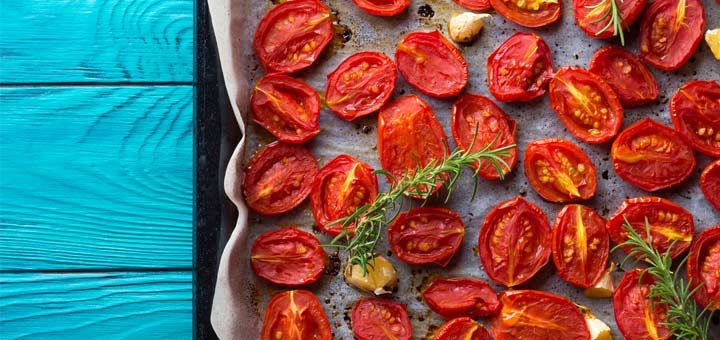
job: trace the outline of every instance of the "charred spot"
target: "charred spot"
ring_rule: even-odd
[[[372,131],[372,127],[367,125],[363,125],[361,129],[362,133],[367,134],[368,134]]]
[[[519,195],[523,197],[525,197],[527,195],[527,191],[525,190],[523,190],[519,192]]]
[[[601,175],[604,180],[608,180],[609,178],[609,174],[607,170],[603,171]]]
[[[417,12],[420,17],[429,18],[430,18],[434,17],[435,13],[432,7],[428,4],[424,4],[419,7],[418,12]]]
[[[324,270],[324,274],[327,275],[336,276],[340,271],[341,265],[341,261],[337,252],[328,256],[328,264]]]
[[[340,47],[344,46],[344,44],[350,41],[352,37],[352,32],[350,28],[346,25],[339,22],[334,22],[333,24],[334,34],[339,43]]]
[[[390,252],[389,249],[386,254],[387,257],[392,257],[393,254],[391,250]]]

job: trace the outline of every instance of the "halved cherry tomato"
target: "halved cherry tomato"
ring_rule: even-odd
[[[714,157],[720,157],[720,84],[716,81],[692,81],[683,85],[672,97],[670,108],[671,118],[676,130],[680,132],[694,149],[704,154]]]
[[[455,2],[459,5],[467,9],[475,11],[482,11],[491,9],[490,0],[452,0]]]
[[[655,78],[645,65],[641,62],[639,58],[625,49],[617,47],[607,47],[597,51],[591,60],[588,70],[593,73],[601,77],[614,91],[624,108],[630,108],[640,106],[657,100],[659,91],[659,87]]]
[[[546,340],[560,339],[567,340],[585,340],[590,339],[590,334],[583,317],[579,310],[573,302],[564,297],[536,290],[509,290],[502,293],[500,297],[502,308],[500,314],[491,320],[491,334],[495,340],[508,340],[523,339]]]
[[[292,290],[275,295],[271,300],[266,309],[265,317],[263,323],[261,340],[274,340],[278,339],[289,340],[332,340],[332,335],[329,323],[322,306],[313,293],[303,290]]]
[[[484,327],[469,317],[460,317],[451,320],[442,325],[435,333],[433,340],[490,340],[490,335]]]
[[[532,28],[542,27],[550,24],[558,20],[562,10],[562,0],[557,0],[490,0],[491,6],[503,17],[519,25]]]
[[[400,259],[408,263],[417,265],[434,263],[445,267],[460,247],[464,238],[465,226],[459,215],[451,210],[443,208],[421,207],[399,214],[387,230],[390,246],[394,254]]]
[[[255,86],[251,99],[252,117],[254,121],[267,130],[282,142],[289,143],[302,143],[319,134],[320,130],[318,122],[320,107],[320,98],[313,88],[301,81],[282,74],[269,74],[260,79]]]
[[[693,297],[703,308],[707,306],[709,310],[715,310],[720,309],[720,225],[716,225],[701,232],[691,246],[687,263],[687,270],[688,280],[693,288],[701,285],[695,293]]]
[[[447,155],[449,148],[445,134],[430,106],[417,96],[413,95],[407,95],[388,104],[381,110],[378,116],[378,151],[383,169],[387,170],[398,179],[407,173],[411,175],[419,167],[424,167],[432,161],[441,161]],[[420,197],[409,190],[406,194],[415,197]],[[435,190],[442,185],[441,181],[438,182]],[[429,188],[420,188],[424,191]]]
[[[510,145],[516,143],[516,123],[496,105],[486,97],[465,93],[453,104],[451,123],[452,134],[456,143],[461,150],[466,151],[472,144],[472,151],[476,153],[488,145],[491,141],[495,140],[491,147],[493,149]],[[501,178],[498,170],[489,162],[478,162],[474,167],[479,168],[478,175],[483,178],[493,180]],[[500,165],[504,176],[515,167],[517,160],[517,148],[513,148],[508,151],[508,156],[503,158],[510,168]]]
[[[707,166],[701,174],[700,185],[705,197],[708,201],[715,209],[720,210],[720,158]]]
[[[267,232],[259,236],[253,243],[251,250],[251,262],[253,271],[259,276],[273,283],[291,286],[307,285],[318,281],[322,274],[325,266],[326,254],[317,239],[312,234],[291,227],[284,229]]]
[[[591,144],[599,144],[611,140],[621,128],[623,120],[623,109],[617,96],[610,86],[598,76],[588,71],[575,67],[566,67],[559,70],[551,81],[549,86],[551,106],[570,133],[578,139]]]
[[[564,139],[550,138],[532,141],[528,146],[525,153],[524,168],[526,176],[531,186],[540,196],[549,201],[558,203],[582,200],[590,198],[596,193],[596,168],[588,156],[580,147]]]
[[[415,88],[426,95],[434,97],[448,97],[456,95],[465,87],[468,81],[468,66],[460,51],[437,31],[431,32],[414,32],[406,35],[396,47],[395,58],[398,69],[406,81]]]
[[[367,115],[378,110],[388,101],[395,87],[397,78],[397,70],[391,59],[379,52],[359,52],[345,59],[328,77],[325,99],[328,106],[331,110],[343,119],[350,121],[358,117]]]
[[[490,285],[484,281],[472,278],[453,278],[447,279],[440,277],[432,281],[422,293],[423,299],[433,311],[439,314],[446,319],[449,319],[462,316],[471,317],[484,317],[496,315],[499,311],[501,306],[497,295]]]
[[[640,26],[640,56],[646,62],[661,70],[670,71],[678,69],[686,63],[698,47],[705,30],[705,16],[703,4],[698,0],[658,0],[652,2],[645,12]]]
[[[357,339],[362,340],[394,339],[401,340],[408,340],[412,338],[412,328],[404,305],[389,299],[379,298],[361,298],[354,306],[351,317],[353,333]]]
[[[613,242],[619,244],[627,240],[628,232],[625,226],[626,220],[643,239],[647,240],[646,219],[648,223],[653,247],[661,253],[666,253],[674,241],[670,254],[673,259],[685,251],[690,246],[695,230],[692,214],[672,201],[658,197],[639,197],[625,200],[620,207],[608,221],[606,227]],[[622,249],[629,254],[632,248],[628,246]]]
[[[606,39],[615,35],[615,27],[609,24],[613,16],[607,14],[612,12],[612,1],[608,0],[574,0],[573,5],[576,23],[588,36],[599,39]],[[645,7],[647,0],[624,0],[622,1],[616,1],[621,19],[621,26],[624,31],[637,20]]]
[[[315,220],[319,228],[333,236],[340,234],[345,228],[352,230],[355,225],[349,225],[344,227],[340,224],[331,223],[350,215],[358,208],[366,204],[373,202],[378,192],[378,186],[377,179],[370,166],[347,155],[339,155],[324,166],[315,177],[312,186],[312,191],[310,195],[311,209]]]
[[[410,0],[353,0],[353,2],[357,7],[366,12],[373,15],[382,16],[392,16],[400,13],[404,11],[410,4]]]
[[[531,33],[515,33],[496,49],[488,58],[487,70],[489,89],[493,96],[500,101],[530,101],[543,95],[546,91],[547,84],[553,75],[553,65],[549,47],[541,37]]]
[[[253,44],[255,53],[264,69],[268,72],[276,72],[291,73],[310,66],[317,58],[333,37],[333,28],[328,7],[318,0],[299,0],[284,2],[272,8],[262,19],[255,33]]]
[[[243,192],[247,205],[257,212],[266,215],[273,215],[287,212],[300,204],[310,193],[312,182],[317,172],[317,162],[311,153],[300,145],[286,144],[278,142],[274,142],[260,149],[252,158],[247,165],[242,185]]]
[[[605,227],[606,221],[592,209],[582,205],[574,204],[564,206],[556,218],[552,231],[552,255],[559,277],[570,283],[583,288],[588,288],[594,285],[601,277],[605,271],[609,253],[609,238]]]
[[[695,157],[691,148],[681,137],[678,132],[666,126],[647,118],[632,125],[620,133],[613,143],[611,150],[614,171],[624,180],[646,191],[655,191],[676,185],[686,180],[692,173],[696,165]]]
[[[519,196],[513,199],[501,203],[492,210],[485,219],[479,236],[479,250],[482,264],[489,277],[495,282],[509,287],[513,287],[521,284],[533,277],[549,260],[551,242],[550,237],[551,229],[547,218],[540,208]]]
[[[667,306],[659,303],[652,303],[648,295],[654,283],[654,277],[649,273],[642,274],[642,269],[638,268],[626,273],[615,291],[613,295],[613,305],[615,317],[619,330],[626,339],[630,340],[653,339],[662,340],[671,338],[671,331],[663,324],[666,318]]]

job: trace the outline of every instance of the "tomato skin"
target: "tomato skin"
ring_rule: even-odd
[[[699,45],[705,30],[705,16],[703,4],[698,0],[659,0],[652,2],[645,12],[640,27],[640,55],[645,62],[661,70],[668,71],[677,70],[685,64],[696,50]],[[683,13],[680,22],[676,22],[678,10]],[[662,38],[666,41],[661,42]]]
[[[273,283],[290,286],[297,286],[308,285],[318,281],[324,270],[326,259],[326,254],[315,236],[307,232],[292,227],[263,233],[254,241],[251,250],[251,263],[253,271],[260,277]]]
[[[667,309],[666,305],[657,303],[652,305],[648,295],[651,288],[654,283],[654,277],[648,273],[641,275],[642,269],[637,268],[626,273],[621,280],[613,295],[613,304],[615,319],[619,329],[623,336],[628,340],[634,340],[657,339],[661,340],[670,339],[671,335],[671,331],[661,323],[665,320]],[[658,337],[651,337],[648,328],[648,324],[653,325],[654,331]]]
[[[519,196],[513,199],[501,203],[494,208],[485,219],[480,232],[479,241],[479,249],[481,262],[490,279],[497,283],[510,287],[519,285],[529,280],[549,261],[551,243],[550,236],[551,232],[549,222],[541,209]],[[522,225],[526,221],[530,222],[530,227]],[[521,252],[522,256],[516,255]]]
[[[262,18],[254,36],[253,43],[255,54],[263,68],[268,72],[274,72],[291,73],[310,66],[318,57],[331,40],[333,36],[333,30],[330,15],[330,9],[318,0],[295,0],[285,2],[275,6]],[[310,26],[312,30],[305,28]]]
[[[671,118],[675,128],[695,150],[712,157],[720,157],[720,84],[716,81],[703,81],[695,80],[685,84],[673,95],[670,105]],[[701,130],[704,135],[699,135]]]
[[[620,133],[613,143],[611,150],[611,155],[614,169],[617,175],[627,182],[644,190],[652,192],[674,186],[683,182],[691,176],[696,166],[696,161],[692,149],[675,130],[647,118],[632,125]]]
[[[436,332],[432,340],[490,340],[490,335],[484,327],[468,317],[460,317],[451,320],[442,325]]]
[[[320,100],[318,95],[310,86],[303,82],[282,74],[268,74],[259,80],[252,94],[251,101],[252,117],[254,121],[267,130],[282,142],[289,143],[302,143],[318,135],[320,131],[318,121],[320,109]]]
[[[537,1],[540,7],[536,10],[528,8],[522,8],[516,4],[521,1],[505,0],[490,0],[491,7],[499,14],[510,21],[522,26],[532,28],[536,28],[546,26],[558,20],[562,11],[562,1],[557,1],[553,3],[550,1]],[[526,7],[532,6],[534,2],[521,2]],[[549,3],[547,6],[543,3]]]
[[[516,123],[487,97],[465,93],[453,104],[451,120],[452,135],[459,149],[465,151],[472,145],[472,152],[479,151],[492,141],[496,139],[490,148],[495,149],[517,143],[516,138]],[[500,175],[490,162],[479,162],[474,167],[479,170],[477,174],[484,179],[493,180],[500,180]],[[503,167],[503,176],[513,170],[517,162],[517,148],[513,148],[507,151],[509,155],[503,158],[510,168]]]
[[[313,293],[305,290],[292,290],[277,294],[271,300],[266,308],[262,329],[261,340],[273,340],[278,339],[278,333],[283,340],[332,340],[332,335],[329,323],[322,306]]]
[[[595,194],[597,182],[595,166],[587,155],[581,148],[569,141],[557,138],[548,138],[530,142],[525,153],[524,169],[527,178],[533,189],[542,197],[551,202],[566,202],[589,199]]]
[[[410,0],[353,0],[353,3],[359,8],[365,12],[373,15],[380,16],[392,16],[400,13],[404,11],[410,4]]]
[[[615,29],[612,25],[601,33],[599,33],[610,21],[610,16],[603,18],[612,4],[608,1],[604,2],[601,0],[573,0],[573,6],[576,24],[589,36],[598,39],[604,39],[611,38],[615,33]],[[640,16],[648,0],[625,0],[617,2],[620,9],[622,28],[624,31],[635,22]],[[601,6],[594,8],[589,8],[601,4]]]
[[[529,101],[542,96],[546,91],[547,85],[553,75],[553,65],[550,50],[545,41],[540,37],[534,34],[520,32],[513,35],[500,45],[488,58],[487,70],[489,89],[491,93],[496,99],[504,102],[517,101]]]
[[[393,252],[398,258],[407,263],[417,265],[429,264],[433,263],[443,267],[447,265],[462,244],[465,231],[464,223],[458,214],[451,210],[443,208],[423,207],[413,209],[399,214],[387,230],[389,243]]]
[[[574,137],[591,144],[600,144],[610,141],[618,132],[622,125],[624,113],[618,97],[607,83],[598,76],[588,71],[575,67],[564,67],[559,70],[550,82],[549,88],[551,105],[563,124]],[[592,92],[588,93],[588,87]],[[583,87],[585,91],[578,88]]]
[[[340,117],[348,121],[370,114],[378,110],[389,100],[395,87],[397,79],[397,70],[391,59],[379,52],[359,52],[345,59],[328,77],[325,100],[329,108]]]
[[[498,314],[501,306],[497,295],[490,285],[484,281],[472,278],[445,278],[439,277],[434,280],[423,290],[422,295],[423,299],[433,311],[439,314],[446,319],[456,318],[461,316],[474,318],[492,316]]]
[[[700,185],[701,188],[705,197],[708,201],[715,209],[720,211],[720,158],[707,166],[701,174]]]
[[[248,206],[253,210],[264,215],[275,215],[290,211],[304,201],[310,192],[313,179],[317,173],[317,162],[311,153],[300,145],[274,142],[260,149],[248,162],[242,184],[243,195]]]
[[[378,193],[378,186],[377,179],[370,166],[347,155],[343,154],[336,157],[325,165],[314,178],[310,195],[311,208],[315,222],[322,231],[333,236],[340,234],[345,228],[340,224],[331,225],[331,223],[350,215],[359,207],[373,202]],[[355,225],[347,225],[347,229],[353,230]],[[337,181],[338,185],[332,182]]]
[[[452,0],[456,3],[466,9],[474,11],[481,11],[488,10],[492,8],[490,2],[490,0]]]
[[[599,76],[611,87],[618,98],[623,108],[632,108],[640,106],[656,101],[659,94],[659,88],[655,78],[645,65],[641,62],[639,58],[625,49],[617,47],[607,47],[597,51],[591,60],[588,70],[593,73]]]
[[[352,311],[351,321],[353,333],[358,340],[370,340],[389,339],[385,332],[389,332],[398,340],[410,340],[412,337],[412,328],[404,305],[389,299],[381,298],[361,298],[355,305]]]
[[[419,91],[429,96],[440,98],[455,96],[468,84],[468,65],[459,50],[438,31],[432,32],[415,32],[407,34],[397,46],[395,53],[395,59],[399,72],[407,82]]]
[[[720,271],[720,225],[715,226],[702,231],[694,241],[690,249],[687,264],[687,276],[692,288],[696,288],[698,285],[702,284],[693,296],[694,300],[704,309],[707,305],[709,310],[716,310],[720,309],[720,278],[717,273]]]

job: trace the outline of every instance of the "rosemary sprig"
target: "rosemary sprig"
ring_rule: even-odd
[[[596,33],[596,35],[600,35],[607,30],[612,27],[613,29],[613,36],[619,36],[621,41],[621,45],[625,46],[624,45],[624,34],[622,26],[624,22],[620,8],[616,0],[601,0],[600,2],[594,5],[586,6],[584,7],[591,9],[595,9],[602,6],[605,6],[608,1],[611,4],[608,10],[603,14],[603,16],[596,20],[590,23],[593,24],[601,22],[610,17],[610,19],[607,24],[601,30]],[[622,3],[623,0],[618,0]]]

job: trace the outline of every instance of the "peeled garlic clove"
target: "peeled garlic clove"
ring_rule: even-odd
[[[367,272],[363,274],[363,267],[357,264],[347,266],[344,271],[344,276],[347,283],[361,290],[373,293],[376,295],[390,294],[397,284],[397,273],[392,263],[382,256],[377,256],[370,261],[367,267]]]
[[[577,305],[583,315],[587,326],[590,333],[590,340],[612,340],[612,333],[610,327],[602,321],[594,316],[590,310],[590,309],[584,306]]]
[[[609,267],[595,285],[589,288],[585,289],[584,293],[586,297],[595,298],[607,298],[612,297],[615,288],[613,279],[611,274],[615,269],[614,263],[611,263],[610,267]]]
[[[720,28],[716,28],[718,29],[708,30],[705,35],[705,39],[713,54],[716,59],[720,61]]]
[[[490,17],[490,15],[485,13],[479,13],[465,12],[461,14],[453,16],[448,23],[448,31],[452,40],[458,43],[466,43],[472,41],[475,36],[483,29],[485,19]]]

